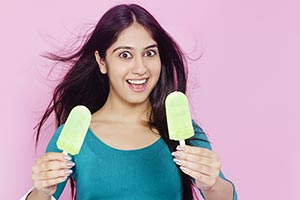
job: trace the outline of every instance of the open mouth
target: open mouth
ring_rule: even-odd
[[[145,90],[146,88],[147,83],[148,79],[149,78],[146,78],[142,79],[130,79],[126,80],[129,85],[130,88],[135,91],[140,92]]]

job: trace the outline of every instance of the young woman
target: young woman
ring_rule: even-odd
[[[87,40],[78,51],[67,57],[62,57],[55,55],[49,55],[50,60],[72,63],[70,69],[61,82],[56,88],[52,100],[38,125],[37,138],[38,143],[41,128],[52,112],[55,114],[58,127],[47,147],[47,153],[40,157],[32,169],[32,177],[35,187],[27,197],[28,200],[58,198],[65,187],[66,182],[70,177],[74,198],[82,200],[93,199],[114,199],[131,200],[135,199],[152,200],[162,199],[167,200],[187,200],[196,199],[192,189],[193,185],[198,188],[205,199],[213,200],[232,199],[237,197],[233,186],[224,176],[220,170],[221,164],[218,155],[212,151],[206,136],[198,125],[193,121],[195,136],[187,141],[188,145],[179,147],[178,142],[169,139],[168,134],[164,104],[166,96],[175,90],[185,92],[186,88],[186,62],[181,49],[153,17],[149,12],[137,5],[119,5],[112,8],[104,14]],[[89,108],[92,113],[92,120],[84,142],[79,154],[71,157],[63,154],[56,146],[56,141],[63,127],[65,121],[71,109],[77,105],[84,105]]]

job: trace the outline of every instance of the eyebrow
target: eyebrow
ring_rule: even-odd
[[[120,46],[116,48],[112,51],[114,52],[120,49],[125,49],[132,50],[133,48],[134,47],[126,46]],[[151,45],[150,45],[144,48],[144,49],[155,48],[155,47],[158,48],[158,45],[157,44],[153,44]]]

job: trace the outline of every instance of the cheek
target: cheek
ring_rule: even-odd
[[[126,75],[128,72],[128,68],[129,70],[128,64],[123,62],[111,62],[108,66],[107,68],[109,77],[120,77]]]
[[[161,67],[159,67],[160,68],[157,68],[156,72],[157,80],[159,78],[161,71]]]
[[[159,76],[161,72],[161,63],[162,62],[158,61],[154,64],[156,65],[153,65],[152,72],[153,75]]]

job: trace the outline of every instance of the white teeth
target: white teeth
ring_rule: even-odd
[[[141,79],[143,80],[128,80],[129,83],[132,84],[140,85],[145,83],[146,81],[146,79]]]

